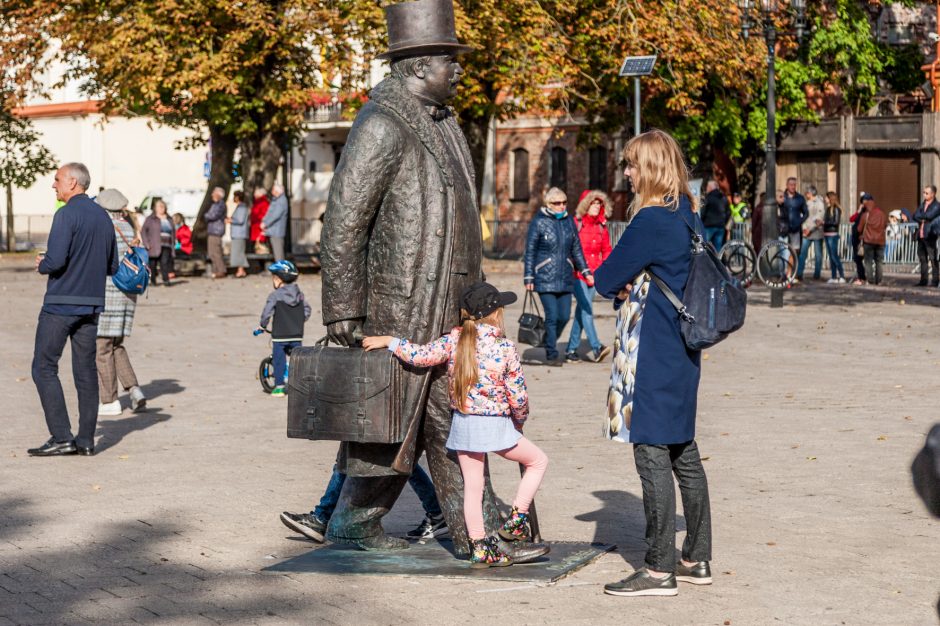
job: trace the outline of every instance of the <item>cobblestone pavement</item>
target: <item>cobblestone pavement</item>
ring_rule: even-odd
[[[47,437],[30,371],[33,337],[44,284],[29,268],[30,259],[8,257],[0,261],[0,399],[0,419],[5,431],[0,454],[0,624],[119,623],[479,623],[658,624],[935,624],[940,527],[918,502],[910,484],[909,464],[931,423],[938,420],[939,291],[915,290],[912,278],[893,278],[895,286],[868,289],[812,283],[787,292],[785,308],[772,310],[766,290],[754,289],[746,328],[707,354],[701,388],[698,439],[711,485],[715,546],[712,587],[682,586],[676,598],[627,599],[603,595],[601,586],[641,566],[644,548],[641,494],[629,447],[600,438],[609,364],[580,363],[559,368],[527,367],[534,416],[526,433],[549,453],[551,464],[538,501],[543,533],[547,539],[614,542],[620,550],[552,586],[386,576],[332,576],[265,573],[264,567],[310,550],[314,545],[289,534],[276,518],[281,510],[307,511],[326,485],[335,450],[333,443],[288,440],[284,437],[286,402],[262,394],[254,372],[269,343],[250,334],[270,285],[265,277],[220,281],[192,278],[170,288],[155,288],[141,301],[128,349],[150,401],[148,412],[100,419],[97,456],[34,460],[24,452]],[[386,523],[392,533],[403,533],[421,519],[420,506],[408,489]],[[521,288],[519,263],[490,263],[490,279],[503,288]],[[492,463],[497,491],[508,501],[518,478],[517,468],[498,459]],[[303,275],[300,285],[315,304],[307,341],[319,336],[319,277]],[[75,401],[67,350],[60,369],[74,419]],[[602,303],[598,321],[602,337],[613,337],[613,317]],[[508,310],[509,332],[514,335],[518,304]]]

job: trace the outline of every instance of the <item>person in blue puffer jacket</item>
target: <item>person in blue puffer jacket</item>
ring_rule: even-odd
[[[574,221],[567,211],[567,196],[562,190],[552,187],[545,195],[545,206],[539,209],[529,224],[524,261],[524,288],[537,292],[544,309],[546,330],[545,341],[547,364],[560,367],[563,363],[555,344],[570,318],[572,296],[575,286],[572,268],[581,274],[589,286],[593,286],[594,280],[586,261]]]

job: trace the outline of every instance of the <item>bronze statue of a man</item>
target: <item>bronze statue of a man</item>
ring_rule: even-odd
[[[459,323],[458,297],[466,287],[481,279],[482,242],[473,166],[467,142],[447,102],[455,95],[462,70],[455,56],[470,49],[456,39],[452,0],[419,0],[386,7],[390,47],[383,57],[391,60],[391,75],[372,89],[369,100],[357,116],[332,181],[321,240],[323,319],[332,340],[351,346],[358,334],[401,336],[422,343],[433,340]],[[400,549],[408,546],[406,541],[386,535],[380,522],[399,496],[422,450],[426,451],[431,475],[458,554],[466,554],[466,533],[462,510],[462,478],[455,456],[445,449],[451,418],[446,366],[429,369],[404,368],[403,416],[410,421],[402,444],[342,443],[339,469],[348,476],[327,533],[333,542],[350,543],[364,549]],[[498,528],[499,517],[489,488],[484,506],[487,530]]]

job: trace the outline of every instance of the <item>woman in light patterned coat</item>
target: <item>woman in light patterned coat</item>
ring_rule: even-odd
[[[688,184],[688,173],[682,153],[672,136],[655,129],[630,140],[623,154],[636,192],[628,226],[615,248],[595,274],[597,291],[620,305],[606,427],[607,438],[633,444],[635,463],[642,487],[647,539],[646,567],[624,580],[606,585],[605,593],[624,596],[677,595],[677,581],[710,585],[711,535],[710,505],[706,478],[695,439],[696,405],[700,374],[700,352],[687,349],[681,335],[678,314],[665,295],[650,278],[651,271],[682,300],[691,262],[691,230],[703,231]],[[678,480],[687,530],[680,561],[675,560],[675,476]]]
[[[131,333],[137,296],[119,291],[109,277],[106,281],[105,310],[99,315],[96,358],[99,380],[99,415],[115,416],[123,413],[118,394],[118,380],[130,396],[131,409],[136,411],[145,407],[146,399],[140,387],[123,342]],[[97,203],[107,210],[115,227],[118,258],[122,259],[129,245],[140,245],[140,236],[133,217],[126,211],[128,199],[116,189],[105,189],[96,198]]]

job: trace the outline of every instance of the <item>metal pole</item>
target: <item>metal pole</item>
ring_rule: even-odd
[[[637,136],[641,134],[641,120],[640,105],[641,101],[640,88],[640,77],[635,75],[634,80],[634,121],[635,131],[634,135]]]
[[[767,45],[768,80],[767,99],[767,138],[765,147],[766,155],[766,195],[764,211],[762,222],[762,245],[776,238],[777,223],[775,139],[775,42],[776,32],[775,27],[769,16],[765,16],[765,38]],[[771,289],[771,308],[778,308],[783,306],[783,289]]]

